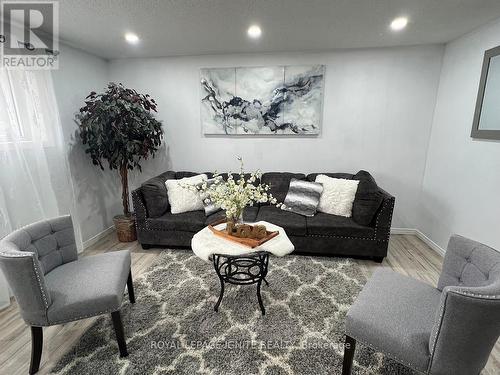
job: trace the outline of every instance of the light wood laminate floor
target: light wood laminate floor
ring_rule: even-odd
[[[429,248],[426,244],[413,235],[392,235],[389,247],[389,255],[381,265],[371,261],[357,260],[367,277],[378,267],[390,268],[398,272],[429,283],[436,286],[442,264],[442,257]],[[31,346],[30,331],[21,318],[18,312],[16,303],[14,301],[10,306],[0,312],[0,375],[28,374]],[[46,374],[65,352],[71,348],[96,318],[92,318],[81,321],[44,328],[44,344],[40,374]],[[118,243],[114,232],[84,251],[83,256],[96,254],[104,252],[128,249],[132,252],[132,271],[136,278],[151,264],[162,249],[143,250],[137,242],[127,243]],[[495,375],[500,373],[500,343],[497,344],[482,375]],[[140,304],[140,296],[137,297]]]

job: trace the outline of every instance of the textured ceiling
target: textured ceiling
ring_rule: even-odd
[[[106,58],[143,57],[251,52],[323,50],[342,48],[374,47],[438,43],[447,42],[474,29],[500,16],[500,0],[163,0],[60,0],[60,37],[69,44]],[[395,34],[387,26],[393,18],[401,15],[409,16],[410,23],[404,31]],[[259,23],[264,31],[259,41],[248,40],[246,30],[250,23]],[[141,43],[135,46],[128,45],[122,37],[127,30],[140,35]]]

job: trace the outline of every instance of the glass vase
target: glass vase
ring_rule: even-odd
[[[236,214],[237,215],[231,216],[226,216],[226,222],[227,222],[226,226],[226,230],[228,234],[232,234],[231,233],[234,227],[238,224],[244,223],[243,222],[243,209]]]

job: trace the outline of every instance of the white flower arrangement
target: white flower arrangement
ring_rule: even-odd
[[[212,204],[220,208],[226,212],[226,217],[228,221],[236,222],[240,220],[243,210],[247,206],[252,206],[257,203],[269,203],[277,207],[284,207],[283,203],[278,203],[276,198],[269,192],[270,186],[262,183],[256,184],[260,179],[262,175],[260,170],[251,173],[249,178],[245,180],[244,166],[242,158],[238,157],[240,164],[240,172],[237,179],[230,171],[226,182],[219,173],[215,172],[213,177],[214,181],[210,184],[205,181],[196,187],[201,194],[206,205]]]

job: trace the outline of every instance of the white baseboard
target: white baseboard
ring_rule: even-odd
[[[444,257],[445,253],[445,249],[444,249],[437,244],[423,233],[419,230],[416,230],[416,234],[419,239],[420,239],[424,242],[435,251],[435,252]]]
[[[391,228],[391,234],[401,235],[402,234],[409,234],[417,236],[417,237],[425,243],[438,254],[442,256],[446,255],[445,254],[445,250],[442,248],[432,240],[419,230],[414,228]]]
[[[111,226],[106,229],[87,240],[83,242],[83,250],[84,250],[93,245],[106,236],[114,231],[114,226]]]
[[[408,228],[391,228],[391,234],[401,235],[408,234],[416,235],[416,229]]]

